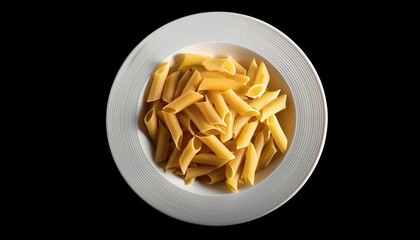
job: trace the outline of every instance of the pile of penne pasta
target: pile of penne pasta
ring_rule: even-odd
[[[275,114],[286,108],[286,94],[280,95],[280,90],[268,91],[267,87],[270,79],[270,75],[263,61],[258,65],[254,58],[247,70],[232,58],[215,59],[205,56],[193,54],[183,54],[180,61],[172,67],[167,63],[161,64],[153,74],[150,90],[147,97],[147,106],[148,110],[143,119],[152,142],[156,148],[154,160],[168,172],[172,172],[184,178],[186,185],[190,184],[197,178],[208,184],[224,181],[231,192],[237,192],[239,184],[247,184],[254,185],[255,173],[268,165],[278,149],[283,153],[287,147],[287,139],[279,123]]]

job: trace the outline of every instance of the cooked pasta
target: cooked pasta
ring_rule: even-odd
[[[229,191],[236,192],[245,185],[256,185],[256,173],[271,163],[278,150],[283,153],[287,148],[287,138],[278,121],[276,114],[286,109],[287,94],[280,95],[280,89],[266,89],[271,76],[264,62],[258,62],[253,58],[247,69],[230,56],[226,58],[216,58],[195,54],[184,54],[179,57],[180,62],[176,63],[172,66],[167,63],[162,63],[152,75],[150,88],[146,100],[146,113],[139,120],[139,126],[142,120],[146,127],[148,136],[155,147],[154,162],[168,174],[174,174],[182,179],[187,186],[199,181],[209,184],[224,184]]]

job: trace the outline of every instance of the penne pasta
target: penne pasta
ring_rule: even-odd
[[[183,151],[176,148],[174,148],[166,164],[165,168],[165,172],[172,172],[177,169],[180,168],[179,161],[179,159]]]
[[[228,77],[224,74],[219,72],[205,71],[200,71],[201,76],[203,79],[208,78],[226,78]]]
[[[172,101],[174,96],[175,91],[178,81],[180,73],[181,72],[177,71],[168,76],[165,83],[162,95],[162,100],[168,103]]]
[[[183,75],[179,81],[176,87],[175,92],[173,98],[174,99],[180,96],[182,92],[185,87],[186,84],[190,78],[193,73],[192,69],[188,69]]]
[[[185,180],[190,180],[188,179],[199,177],[209,173],[218,168],[214,166],[200,166],[198,167],[191,167],[187,169],[185,176]]]
[[[240,74],[237,74],[233,75],[228,77],[228,78],[240,83],[245,84],[247,84],[249,82],[250,78],[248,76]]]
[[[209,184],[213,184],[217,183],[226,179],[225,168],[226,167],[219,167],[219,168],[211,172],[201,176],[200,178],[204,183]]]
[[[251,107],[243,100],[232,90],[222,91],[221,93],[226,102],[230,104],[235,111],[239,114],[245,116],[255,116],[260,115],[258,111]]]
[[[239,180],[243,170],[243,165],[241,165],[237,172],[235,174],[232,178],[226,178],[225,182],[228,188],[231,192],[238,192],[238,186]]]
[[[247,148],[245,161],[244,166],[244,168],[242,172],[241,179],[246,183],[251,185],[255,185],[254,184],[255,173],[258,162],[255,149],[252,143],[250,142]]]
[[[273,138],[271,137],[268,141],[263,150],[261,154],[260,160],[259,160],[256,171],[258,171],[264,168],[269,164],[271,160],[277,152],[277,150],[274,144]]]
[[[186,147],[183,151],[179,159],[179,162],[180,168],[183,174],[185,174],[190,163],[193,158],[201,148],[202,142],[196,137],[192,137],[189,141]]]
[[[213,150],[213,151],[219,158],[226,159],[230,160],[235,158],[235,157],[218,138],[213,135],[208,135],[210,136],[197,136],[201,141],[211,149]]]
[[[220,167],[227,163],[230,160],[220,158],[214,153],[210,153],[200,153],[194,156],[194,157],[192,160],[192,162],[208,165],[219,167]]]
[[[236,60],[229,56],[227,59],[232,62],[235,67],[236,71],[237,74],[246,75],[246,71],[247,72],[245,68],[236,61]]]
[[[176,116],[174,113],[170,113],[163,111],[162,112],[163,115],[167,126],[177,149],[181,149],[181,145],[183,134],[183,132]]]
[[[236,112],[234,110],[230,109],[229,108],[230,112],[227,113],[225,117],[225,122],[227,126],[226,129],[225,133],[221,133],[220,136],[221,141],[224,143],[232,139],[233,135],[233,129],[234,121],[236,116]]]
[[[155,162],[161,162],[166,160],[168,154],[169,148],[169,142],[170,138],[169,133],[167,130],[159,120],[158,134],[155,155]]]
[[[154,145],[156,146],[156,142],[158,135],[158,119],[157,114],[155,108],[151,108],[146,114],[144,118],[144,122],[148,132],[149,136],[151,139]]]
[[[200,132],[207,135],[213,135],[222,133],[223,131],[216,126],[208,123],[203,115],[196,105],[191,105],[191,106],[185,109],[184,111],[187,115],[194,123],[197,127]]]
[[[249,91],[245,94],[249,97],[254,98],[260,97],[266,90],[270,77],[270,76],[264,62],[262,62],[258,68],[257,72],[256,72],[254,81],[252,85],[248,90]]]
[[[184,71],[188,69],[189,67],[198,65],[202,65],[202,63],[206,60],[210,59],[210,57],[196,54],[183,54],[181,57],[181,63],[179,67],[178,66],[178,70]]]
[[[213,103],[215,108],[222,120],[226,123],[226,115],[230,112],[231,112],[221,94],[219,91],[208,91],[207,94],[210,99]]]
[[[236,70],[235,66],[230,60],[226,59],[210,59],[203,62],[203,66],[209,71],[213,71],[224,72],[228,73],[232,75],[236,74]]]
[[[179,112],[203,98],[203,95],[200,94],[194,91],[187,91],[164,107],[163,106],[163,111],[165,111],[171,113],[177,113]]]
[[[249,103],[250,106],[259,111],[263,108],[268,104],[277,98],[280,92],[280,90],[276,90],[278,91],[265,92],[261,97],[254,99],[251,101]]]
[[[263,132],[259,132],[255,138],[253,143],[256,153],[256,159],[260,159],[260,157],[262,153],[264,146],[265,145]]]
[[[195,104],[204,116],[208,123],[211,124],[217,125],[221,125],[226,127],[227,125],[220,117],[219,115],[212,105],[208,100],[206,96],[206,101],[204,102],[196,102]]]
[[[152,84],[151,85],[147,99],[147,102],[158,101],[161,97],[165,83],[169,70],[169,65],[168,63],[164,63],[159,66],[159,67],[155,72],[153,76]]]
[[[254,84],[254,80],[256,72],[257,72],[258,66],[255,60],[255,57],[251,62],[251,63],[248,69],[247,76],[251,79],[248,82],[248,86],[252,86]]]
[[[207,78],[203,79],[199,87],[197,88],[200,90],[227,90],[231,89],[237,91],[241,91],[245,88],[244,84],[237,81],[231,79],[215,78]]]
[[[188,131],[190,134],[195,135],[196,133],[196,129],[192,126],[190,118],[183,112],[181,112],[177,114],[179,122],[182,127],[184,131]]]
[[[245,124],[237,140],[237,149],[246,148],[251,140],[255,131],[257,127],[259,122],[255,120]]]
[[[182,92],[180,93],[182,94],[188,91],[193,90],[195,91],[200,84],[202,80],[201,76],[199,71],[195,70],[185,85],[185,86]]]
[[[274,140],[282,153],[286,150],[288,142],[286,137],[275,115],[271,115],[273,116],[268,117],[267,121],[267,125],[274,139]]]
[[[285,94],[283,94],[265,106],[260,112],[260,115],[256,117],[261,122],[265,121],[268,117],[273,115],[285,109],[286,107],[286,99],[287,95]]]
[[[235,159],[229,161],[226,165],[226,175],[228,179],[230,179],[234,177],[242,163],[247,149],[245,148],[240,149],[236,150],[235,155]]]
[[[246,123],[247,124],[251,118],[250,116],[242,116],[238,115],[240,116],[236,116],[236,118],[235,118],[232,130],[233,138],[236,139],[237,139],[238,136],[239,138],[239,134],[242,130]]]

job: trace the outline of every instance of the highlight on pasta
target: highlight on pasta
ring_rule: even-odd
[[[194,54],[183,54],[179,62],[171,66],[166,62],[159,65],[151,77],[151,85],[146,102],[147,110],[145,115],[140,117],[144,122],[151,142],[155,147],[154,161],[167,172],[172,172],[185,180],[186,186],[197,180],[209,185],[224,181],[227,191],[236,192],[243,186],[254,185],[255,174],[266,167],[278,151],[282,153],[286,151],[288,142],[277,118],[276,114],[286,108],[287,94],[280,94],[281,90],[267,90],[270,79],[270,74],[264,62],[258,63],[252,58],[247,69],[229,56],[225,58],[215,58]]]

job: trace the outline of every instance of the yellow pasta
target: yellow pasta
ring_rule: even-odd
[[[261,122],[265,121],[268,117],[273,115],[285,109],[286,107],[286,99],[287,95],[285,94],[283,94],[276,99],[272,101],[268,104],[260,111],[260,115],[256,117],[261,121],[259,122]]]
[[[274,139],[274,140],[282,153],[286,150],[288,142],[286,137],[275,115],[271,115],[267,120],[267,124]]]
[[[154,145],[156,145],[156,141],[158,136],[158,119],[157,115],[156,110],[155,108],[151,108],[146,114],[144,118],[144,122],[146,127],[148,131],[149,136],[151,139]]]
[[[258,68],[257,72],[256,72],[254,81],[252,85],[249,89],[246,95],[249,97],[254,98],[260,97],[266,90],[270,77],[270,76],[264,62],[262,62]]]
[[[194,91],[191,90],[186,92],[174,100],[164,107],[163,106],[163,111],[165,111],[171,113],[177,113],[179,112],[203,98],[203,95],[200,94]]]
[[[220,117],[219,115],[212,105],[208,100],[206,96],[206,101],[204,102],[196,102],[195,104],[202,113],[209,124],[220,125],[224,126],[226,127],[227,125]]]
[[[176,148],[174,148],[166,164],[165,169],[166,172],[172,172],[177,169],[180,168],[179,161],[179,159],[182,153],[182,151]]]
[[[228,73],[232,75],[236,74],[236,69],[234,64],[228,59],[210,59],[203,62],[203,66],[209,71],[215,71],[224,72]]]
[[[205,119],[203,115],[196,105],[194,104],[184,110],[184,111],[187,115],[194,123],[197,127],[200,132],[207,135],[213,135],[222,133],[223,131],[216,126],[214,125],[209,124]]]
[[[238,170],[240,166],[243,161],[245,155],[246,149],[247,148],[244,148],[236,150],[235,155],[235,159],[230,161],[226,164],[226,175],[228,179],[230,179],[234,177]]]
[[[252,137],[258,125],[258,121],[254,120],[256,121],[252,121],[246,124],[245,125],[242,130],[237,140],[237,149],[246,148],[251,140]]]
[[[169,142],[170,138],[169,133],[167,130],[159,120],[158,133],[157,142],[155,154],[155,162],[161,162],[166,160],[168,154],[169,148]]]
[[[271,91],[267,89],[270,78],[270,74],[264,62],[258,64],[253,58],[247,69],[231,57],[214,59],[209,57],[195,54],[182,54],[177,68],[166,63],[161,64],[153,74],[151,81],[150,90],[146,99],[146,112],[138,121],[144,121],[149,137],[155,148],[154,161],[167,172],[181,177],[186,185],[190,185],[197,181],[213,184],[223,181],[228,191],[237,192],[243,185],[255,185],[255,173],[264,168],[271,162],[277,151],[284,152],[287,148],[287,139],[275,115],[286,108],[287,94],[280,95],[280,89]]]
[[[265,146],[261,154],[260,160],[259,160],[256,171],[258,171],[264,168],[269,164],[271,160],[277,152],[277,150],[274,144],[273,138],[271,137]]]
[[[223,167],[219,167],[219,168],[211,172],[201,176],[200,178],[204,183],[209,184],[213,184],[217,183],[226,179],[225,168]]]
[[[168,103],[172,101],[174,96],[175,91],[178,81],[180,73],[181,72],[177,71],[168,76],[166,80],[162,95],[162,100]]]
[[[244,164],[244,168],[242,172],[241,178],[245,183],[249,184],[254,185],[254,183],[255,173],[258,162],[255,149],[251,141],[248,145],[246,153],[245,163]]]
[[[190,78],[193,73],[192,69],[188,69],[183,75],[179,81],[176,87],[175,92],[173,97],[174,99],[180,96],[182,92],[185,87],[186,84]]]
[[[219,157],[223,159],[227,159],[230,160],[235,158],[235,157],[218,138],[213,135],[208,135],[210,136],[198,136],[199,139],[206,145],[211,149],[212,149],[215,154]]]
[[[163,63],[155,72],[147,99],[147,102],[158,101],[161,97],[165,83],[169,70],[169,64],[167,63]]]
[[[185,174],[190,163],[193,158],[201,148],[202,142],[196,137],[194,137],[190,139],[187,146],[186,147],[183,151],[179,159],[179,162],[180,168],[183,174]]]
[[[214,166],[200,166],[198,167],[190,167],[186,172],[185,180],[198,177],[209,173],[218,168]]]
[[[201,55],[193,54],[183,54],[183,56],[181,56],[181,63],[178,69],[179,70],[184,71],[190,67],[193,66],[198,65],[202,65],[202,63],[206,60],[210,59],[210,57]]]
[[[162,111],[165,121],[177,149],[180,149],[183,135],[183,132],[176,116],[174,113],[170,113],[163,111]]]
[[[251,107],[243,100],[232,90],[222,91],[221,93],[226,102],[230,104],[234,110],[238,112],[238,114],[245,116],[255,116],[260,115],[258,111]]]
[[[233,135],[233,129],[234,121],[236,116],[236,112],[234,110],[230,109],[229,108],[230,112],[227,113],[225,117],[225,122],[227,126],[226,129],[225,133],[221,133],[220,136],[221,141],[224,143],[232,139]]]
[[[193,90],[195,91],[200,84],[202,80],[201,76],[199,71],[195,70],[185,85],[185,86],[182,92],[180,93],[182,94],[188,91]]]
[[[220,158],[214,153],[199,153],[193,157],[192,162],[208,165],[217,166],[215,167],[220,167],[227,163],[230,160]]]
[[[227,90],[231,89],[237,91],[241,91],[245,88],[244,84],[237,81],[231,79],[215,78],[207,78],[203,79],[199,87],[197,88],[200,90]]]
[[[236,60],[229,56],[227,59],[233,63],[235,67],[236,71],[237,74],[246,75],[246,69],[236,61]]]

